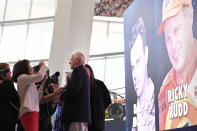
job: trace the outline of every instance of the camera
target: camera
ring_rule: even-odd
[[[58,84],[58,78],[60,74],[61,73],[57,72],[51,76],[48,76],[47,80],[45,81],[45,85],[43,90],[47,92],[49,94],[54,92],[54,87],[51,85],[49,84]]]
[[[57,70],[57,72],[51,76],[49,76],[47,80],[48,80],[48,84],[55,83],[53,84],[58,84],[58,78],[60,74]]]
[[[45,82],[43,90],[45,92],[48,94],[55,92],[54,91],[54,87],[51,85],[49,84],[58,84],[58,78],[60,74],[58,71],[54,74],[51,76],[49,76],[49,69],[47,72],[47,77],[48,77]],[[38,65],[33,67],[35,73],[36,73],[40,70],[40,66]],[[37,85],[41,85],[42,81],[40,82],[34,83]]]

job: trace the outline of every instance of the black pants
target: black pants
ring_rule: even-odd
[[[3,113],[0,113],[1,114],[0,117],[0,131],[15,131],[15,127],[17,119],[14,119],[13,117]]]
[[[11,109],[9,108],[5,109],[1,109],[0,112],[0,131],[15,131],[15,127],[18,119],[17,116],[18,118],[18,113],[13,110],[9,110]]]
[[[17,131],[25,131],[25,130],[22,125],[20,121],[20,119],[17,124],[18,126],[17,127]]]
[[[88,127],[88,131],[102,131],[102,129],[96,129],[93,125],[89,125]]]
[[[40,115],[39,120],[39,131],[52,131],[52,129],[51,118],[43,115]]]

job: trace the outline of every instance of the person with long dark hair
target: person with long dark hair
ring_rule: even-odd
[[[19,117],[22,124],[26,131],[38,131],[38,127],[39,111],[39,100],[38,91],[36,86],[35,83],[40,81],[43,80],[44,77],[48,69],[43,61],[39,63],[40,67],[40,68],[39,72],[35,74],[33,73],[33,69],[30,65],[30,61],[28,60],[21,60],[23,61],[19,61],[14,65],[13,72],[13,81],[17,83],[18,93],[20,97],[20,101],[21,103],[19,113]]]
[[[103,81],[96,79],[95,79],[93,70],[92,69],[90,65],[86,64],[85,66],[86,70],[87,71],[90,78],[90,98],[91,114],[91,118],[92,122],[88,127],[88,131],[102,131],[104,128],[105,110],[111,103],[111,100],[109,92],[106,86]]]
[[[0,122],[0,130],[5,131],[15,131],[15,126],[17,122],[18,118],[18,109],[20,104],[20,100],[17,92],[11,79],[11,73],[9,64],[5,63],[0,63]]]

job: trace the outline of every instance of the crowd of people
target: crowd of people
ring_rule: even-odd
[[[134,0],[101,0],[97,2],[96,2],[94,11],[94,15],[97,16],[102,16],[117,17],[122,17],[124,12],[129,6],[133,1]]]
[[[105,109],[111,104],[111,100],[108,89],[102,81],[95,79],[93,71],[90,65],[85,64],[85,57],[83,53],[79,51],[75,51],[72,55],[69,63],[72,70],[66,77],[67,84],[63,87],[59,87],[58,76],[51,78],[49,76],[48,68],[42,60],[37,67],[31,67],[29,60],[22,60],[17,62],[14,66],[12,76],[11,75],[9,64],[5,63],[0,63],[0,102],[0,130],[13,131],[17,130],[18,131],[61,131],[101,131],[104,129]],[[55,113],[54,125],[52,128],[51,117]],[[15,90],[14,81],[17,86]]]

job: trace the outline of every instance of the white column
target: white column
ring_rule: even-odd
[[[65,77],[65,72],[67,72],[71,71],[69,64],[69,60],[72,53],[76,50],[80,50],[85,53],[86,58],[86,62],[89,54],[89,50],[91,38],[92,27],[94,8],[95,1],[93,0],[59,0],[58,2],[56,14],[55,19],[53,37],[50,54],[49,63],[50,75],[58,71],[60,72],[60,80],[61,86],[63,86]]]

